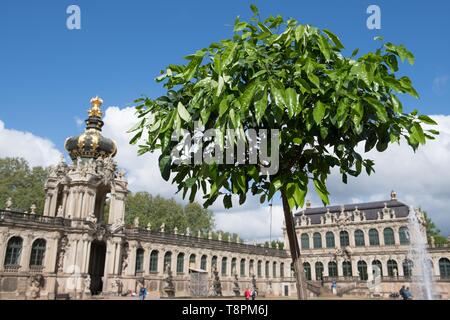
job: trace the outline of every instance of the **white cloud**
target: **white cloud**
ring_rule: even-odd
[[[30,166],[48,166],[56,164],[59,160],[61,153],[50,140],[33,135],[32,133],[5,128],[5,124],[0,119],[0,157],[23,157],[29,162]]]
[[[439,95],[443,94],[445,91],[449,80],[449,76],[447,75],[443,75],[441,76],[435,77],[433,80],[432,88],[433,92]]]

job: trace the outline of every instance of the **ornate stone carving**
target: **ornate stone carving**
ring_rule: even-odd
[[[128,267],[129,248],[129,246],[127,242],[123,244],[122,258],[121,265],[122,275],[125,275],[125,273]]]
[[[63,236],[60,241],[60,245],[58,257],[57,267],[58,273],[59,273],[63,272],[64,268],[64,259],[66,251],[69,246],[68,238],[65,236]]]
[[[213,272],[214,276],[213,285],[212,283],[213,289],[213,294],[216,296],[222,296],[222,288],[219,276],[219,273],[216,267],[215,267]]]
[[[163,223],[160,227],[160,232],[163,233],[165,232],[165,223]]]
[[[86,294],[90,295],[91,293],[91,288],[90,290],[91,284],[91,279],[89,274],[87,275],[86,276],[84,280],[84,294]]]
[[[164,280],[166,284],[165,285],[164,290],[170,299],[171,298],[175,297],[175,285],[174,285],[172,272],[169,264],[166,264],[165,271],[166,269],[167,276]]]
[[[135,229],[139,228],[139,218],[137,215],[134,219],[133,224],[134,228],[137,228]]]
[[[62,205],[61,204],[58,208],[57,213],[57,217],[62,217],[60,218],[64,217],[64,214]]]
[[[115,233],[121,231],[123,229],[124,225],[124,223],[122,219],[121,218],[117,218],[114,223],[110,226],[110,231],[111,233]]]
[[[96,223],[97,225],[97,219],[92,211],[86,218],[85,220],[88,222],[89,222],[95,225]]]
[[[11,196],[10,198],[9,196],[5,203],[5,210],[10,211],[13,204]]]
[[[234,275],[233,287],[233,291],[236,297],[240,296],[240,290],[238,278],[237,274]]]
[[[30,277],[30,283],[28,291],[28,295],[31,299],[35,299],[39,298],[41,290],[44,284],[44,277],[41,275],[35,275]]]
[[[31,212],[29,213],[33,214],[36,214],[36,210],[37,208],[35,204],[33,203],[30,208]]]
[[[147,231],[151,231],[151,225],[150,221],[147,225],[146,229]]]

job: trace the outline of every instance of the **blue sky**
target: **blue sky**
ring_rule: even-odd
[[[215,41],[231,36],[234,18],[238,15],[244,18],[250,17],[249,3],[255,3],[260,9],[262,16],[281,14],[285,17],[293,17],[302,22],[330,29],[340,36],[349,52],[358,47],[362,53],[372,49],[377,45],[372,39],[380,33],[388,41],[405,44],[416,56],[416,63],[412,68],[405,64],[401,65],[401,71],[409,75],[421,96],[421,100],[409,99],[405,101],[409,109],[417,107],[426,114],[448,114],[450,60],[448,56],[450,49],[449,33],[450,29],[450,1],[444,1],[257,1],[145,1],[141,0],[119,1],[83,0],[61,1],[38,1],[8,0],[1,2],[0,19],[0,117],[7,127],[30,131],[37,135],[50,138],[61,149],[66,137],[78,130],[74,117],[85,118],[88,99],[97,93],[103,97],[106,105],[126,106],[142,94],[153,96],[163,93],[160,85],[154,83],[153,79],[167,64],[182,62],[182,57]],[[66,25],[66,9],[72,3],[81,7],[82,30],[67,30]],[[368,4],[377,4],[381,7],[382,30],[369,30],[366,26]],[[437,83],[439,88],[433,89],[433,82]]]
[[[450,0],[412,1],[399,0],[393,1],[326,0],[316,1],[285,0],[277,1],[213,1],[75,0],[36,1],[2,0],[0,4],[0,156],[23,156],[35,164],[50,164],[62,150],[65,139],[83,130],[76,120],[85,120],[90,98],[98,94],[105,100],[104,110],[111,106],[105,118],[105,134],[119,142],[118,162],[127,170],[130,183],[136,189],[171,196],[174,189],[161,179],[156,161],[152,158],[137,159],[135,151],[124,134],[133,124],[133,111],[125,108],[133,105],[133,100],[144,94],[155,97],[163,93],[163,87],[153,80],[168,64],[183,62],[183,57],[216,41],[231,37],[235,17],[239,15],[244,19],[251,17],[250,4],[255,3],[259,7],[262,17],[279,14],[286,18],[293,17],[301,22],[332,30],[341,38],[348,54],[356,48],[362,53],[376,49],[380,44],[372,39],[379,34],[394,44],[403,44],[416,56],[416,63],[412,67],[405,63],[400,66],[400,72],[409,76],[420,95],[420,99],[402,98],[407,111],[417,108],[424,114],[439,115],[441,135],[438,141],[425,147],[416,156],[404,146],[391,148],[389,152],[369,155],[376,160],[376,176],[351,179],[345,187],[336,175],[330,178],[331,202],[335,204],[388,199],[391,189],[395,189],[403,202],[425,208],[446,234],[450,234],[449,207],[450,174],[446,164],[450,162],[450,114],[448,106],[450,95],[450,18]],[[268,237],[268,216],[260,214],[263,209],[256,198],[230,216],[218,205],[215,210],[219,228],[258,238]],[[67,6],[75,4],[81,8],[81,30],[68,30],[66,26]],[[381,30],[370,30],[366,27],[367,7],[373,3],[381,8]],[[274,205],[277,232],[281,231],[282,209]],[[250,231],[262,229],[266,231],[248,234],[247,222],[250,216],[256,226]],[[311,193],[312,205],[320,205],[318,197]]]

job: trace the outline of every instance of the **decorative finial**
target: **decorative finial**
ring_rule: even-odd
[[[100,107],[103,103],[103,100],[97,96],[90,100],[90,102],[92,106],[90,110],[88,111],[90,117],[96,117],[100,118],[102,117],[102,113],[100,109]]]
[[[391,192],[391,199],[392,201],[397,200],[397,194],[393,189]]]
[[[311,202],[312,201],[308,200],[306,202],[306,208],[311,208]]]

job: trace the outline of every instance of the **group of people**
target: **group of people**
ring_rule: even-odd
[[[247,288],[244,293],[245,299],[248,300],[255,300],[257,295],[257,293],[256,289],[251,289]]]
[[[402,286],[402,287],[399,291],[399,293],[403,300],[412,300],[412,298],[413,298],[411,293],[409,287]]]

